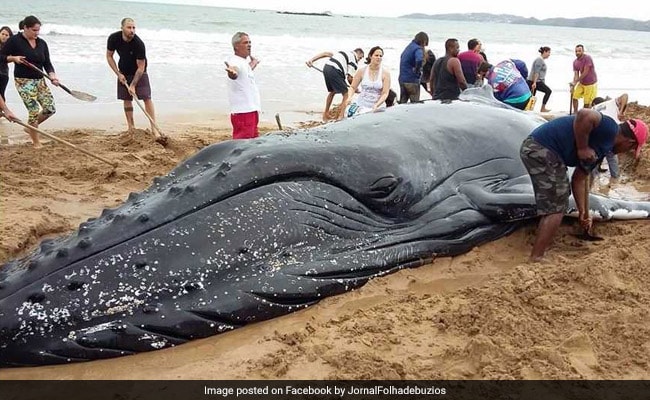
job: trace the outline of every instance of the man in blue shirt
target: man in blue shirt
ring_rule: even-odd
[[[634,150],[636,158],[647,139],[648,129],[645,123],[637,118],[618,124],[611,118],[591,109],[581,109],[577,114],[554,119],[536,128],[522,144],[520,154],[522,160],[530,175],[534,190],[537,207],[537,214],[541,217],[536,238],[530,257],[530,261],[540,261],[544,255],[560,225],[568,204],[569,196],[572,190],[578,210],[580,224],[586,231],[590,231],[592,224],[588,208],[585,188],[590,171],[601,163],[606,154],[612,150],[616,154]],[[570,184],[567,174],[567,166],[575,167]]]
[[[400,61],[400,70],[398,79],[400,87],[400,96],[399,103],[416,102],[420,102],[420,84],[422,69],[424,62],[424,48],[428,46],[429,40],[428,35],[424,32],[419,32],[401,54]]]

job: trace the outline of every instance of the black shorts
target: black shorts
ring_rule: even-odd
[[[151,89],[147,73],[145,72],[141,77],[136,86],[136,93],[137,97],[141,100],[146,100],[151,99]],[[131,101],[132,97],[127,89],[127,87],[118,80],[117,83],[117,99]],[[126,76],[128,84],[133,80],[133,76]]]
[[[331,65],[326,64],[323,69],[323,73],[325,80],[326,85],[328,92],[332,92],[336,93],[343,94],[347,93],[348,89],[345,74],[337,68]]]

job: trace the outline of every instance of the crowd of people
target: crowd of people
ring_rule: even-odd
[[[596,73],[591,57],[584,53],[584,45],[577,45],[575,49],[576,59],[573,64],[574,77],[571,83],[572,107],[576,113],[554,119],[538,127],[523,141],[520,151],[521,160],[530,175],[540,220],[537,234],[530,256],[531,261],[541,261],[549,247],[567,209],[569,196],[572,192],[578,209],[580,225],[589,233],[593,224],[588,207],[588,187],[592,171],[597,171],[602,161],[607,157],[612,175],[617,177],[616,154],[631,151],[638,157],[641,149],[647,140],[648,128],[640,119],[623,119],[627,96],[605,101],[597,99]],[[457,100],[464,89],[486,83],[492,88],[496,99],[519,110],[533,110],[536,90],[544,93],[540,112],[549,112],[547,105],[552,92],[545,82],[547,70],[546,59],[552,54],[549,46],[539,47],[540,56],[534,60],[529,71],[524,61],[512,58],[489,64],[479,39],[468,40],[468,50],[461,53],[459,41],[453,37],[445,41],[445,55],[437,59],[429,47],[429,36],[424,32],[418,32],[401,53],[398,80],[400,91],[398,103],[421,102],[421,86],[435,100],[446,102]],[[315,68],[314,63],[325,57],[327,61],[322,71],[328,93],[323,114],[324,123],[330,119],[329,112],[335,95],[339,93],[342,97],[336,120],[359,114],[379,111],[392,104],[391,93],[391,73],[381,65],[384,54],[382,47],[376,46],[370,49],[364,67],[357,64],[365,55],[360,47],[353,51],[321,52],[305,62],[308,67]],[[233,38],[234,53],[241,57],[240,66],[235,71],[226,62],[228,77],[233,81],[239,79],[236,71],[245,71],[250,84],[244,87],[232,86],[230,92],[231,103],[236,103],[249,93],[255,93],[255,113],[259,112],[259,93],[253,83],[252,70],[257,63],[250,55],[250,40],[246,41],[247,51],[238,51],[240,37],[237,33]],[[567,167],[575,167],[572,176],[568,176]],[[583,108],[578,111],[578,99],[583,99]],[[603,104],[596,110],[590,109],[592,104]]]
[[[322,116],[323,121],[328,122],[334,98],[339,93],[342,98],[334,119],[339,120],[357,114],[381,110],[395,103],[421,102],[423,88],[431,99],[445,101],[456,100],[465,88],[486,85],[492,87],[495,98],[518,109],[529,110],[533,108],[537,89],[544,93],[541,112],[549,112],[547,105],[552,91],[545,83],[547,69],[545,60],[551,55],[551,49],[547,46],[539,47],[540,56],[532,64],[529,72],[524,61],[512,58],[490,65],[479,39],[473,38],[467,41],[467,50],[461,52],[459,40],[451,38],[445,41],[445,54],[438,59],[429,47],[429,38],[426,32],[418,32],[401,53],[398,79],[399,96],[391,90],[391,72],[382,66],[383,50],[379,47],[373,48],[366,58],[363,49],[321,52],[305,62],[308,67],[317,68],[314,63],[322,58],[326,59],[322,72],[328,92]],[[43,74],[55,85],[59,84],[46,42],[39,37],[41,22],[34,16],[29,16],[19,23],[19,32],[15,35],[8,26],[0,28],[0,95],[3,99],[8,80],[8,63],[15,63],[14,80],[18,93],[29,113],[28,124],[36,128],[56,112],[55,102]],[[144,101],[144,111],[151,123],[151,131],[156,134],[155,113],[147,67],[146,46],[136,33],[135,21],[130,18],[123,18],[120,31],[111,34],[107,40],[106,61],[117,78],[117,99],[122,100],[128,131],[134,130],[133,99]],[[251,38],[246,32],[237,32],[232,39],[233,53],[225,62],[234,139],[257,137],[261,102],[254,72],[259,62],[251,53]],[[595,69],[591,57],[584,52],[584,46],[576,47],[575,75],[572,83],[573,109],[577,110],[577,101],[584,98],[584,107],[590,107],[597,94]],[[35,147],[40,147],[38,131],[25,128]],[[116,51],[120,60],[116,63],[114,57]]]
[[[541,46],[538,51],[540,55],[532,62],[529,70],[525,61],[514,58],[499,61],[495,64],[489,63],[480,40],[475,37],[467,41],[467,50],[460,51],[460,42],[454,38],[447,39],[445,43],[445,54],[438,59],[429,47],[429,36],[424,32],[418,32],[401,53],[398,79],[399,89],[398,103],[418,102],[422,100],[421,87],[427,92],[428,96],[423,96],[434,100],[449,101],[458,99],[461,92],[469,87],[475,87],[487,84],[492,88],[495,98],[518,109],[525,110],[534,110],[537,90],[544,94],[539,112],[546,113],[551,111],[547,106],[553,90],[546,83],[547,66],[546,61],[551,54],[551,47]],[[325,78],[328,95],[322,121],[326,122],[330,119],[329,112],[335,94],[342,94],[341,108],[335,119],[339,120],[353,114],[344,108],[352,102],[354,112],[368,111],[367,107],[359,107],[355,105],[354,94],[348,91],[354,75],[359,68],[357,64],[364,56],[363,50],[358,48],[353,51],[323,52],[306,61],[307,66],[315,68],[314,63],[323,57],[328,59],[322,71]],[[569,112],[577,111],[579,99],[583,99],[584,107],[589,108],[597,94],[597,78],[592,58],[584,52],[584,46],[580,44],[575,47],[576,59],[573,64],[574,77],[570,85],[572,94],[572,108]],[[361,92],[356,94],[361,97],[366,95]]]
[[[592,225],[585,188],[592,173],[596,172],[606,157],[612,178],[619,178],[616,154],[632,151],[637,158],[647,139],[648,127],[639,119],[625,119],[627,96],[622,95],[614,99],[602,99],[597,96],[597,76],[593,60],[580,44],[575,47],[574,76],[570,84],[572,100],[569,115],[553,119],[535,129],[522,143],[520,155],[532,181],[540,222],[530,258],[535,261],[543,257],[558,229],[572,191],[576,201],[580,223],[587,232]],[[469,87],[490,85],[496,99],[517,109],[528,110],[533,109],[536,90],[544,93],[540,111],[549,112],[547,105],[552,92],[545,82],[547,71],[546,59],[552,54],[549,46],[539,47],[540,56],[533,61],[529,71],[524,61],[512,58],[490,64],[480,42],[476,37],[467,41],[467,51],[460,52],[459,40],[452,38],[445,40],[445,54],[437,59],[429,47],[429,36],[424,32],[418,32],[401,53],[398,80],[400,91],[398,103],[420,102],[422,87],[434,101],[450,102],[458,99],[461,92]],[[7,63],[14,63],[14,84],[29,114],[29,126],[36,128],[56,112],[54,99],[45,80],[45,75],[57,87],[59,82],[45,41],[39,37],[41,22],[34,16],[29,16],[19,23],[19,31],[14,35],[8,26],[0,27],[0,107],[3,116],[11,120],[17,119],[5,102],[4,94],[9,79]],[[376,45],[366,55],[360,47],[350,51],[324,51],[305,61],[308,67],[317,68],[313,63],[324,58],[328,59],[321,71],[328,91],[322,120],[328,122],[334,97],[339,94],[343,97],[336,116],[337,121],[358,114],[380,111],[393,104],[396,95],[391,89],[391,72],[382,65],[384,50]],[[107,40],[106,61],[117,78],[117,98],[122,100],[128,129],[134,130],[132,101],[136,98],[143,100],[152,125],[151,130],[155,131],[155,113],[148,74],[145,43],[136,35],[135,20],[123,18],[120,30],[111,34]],[[251,55],[252,41],[246,32],[236,32],[232,38],[233,54],[224,62],[228,85],[233,139],[257,138],[261,100],[254,73],[260,61]],[[36,130],[25,128],[35,147],[40,147],[39,135]],[[576,167],[570,179],[567,173],[567,167]],[[578,110],[579,99],[583,99],[583,108]],[[119,56],[119,62],[114,61],[115,51]]]

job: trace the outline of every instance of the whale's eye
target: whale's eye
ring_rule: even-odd
[[[400,179],[393,176],[388,176],[380,178],[370,185],[369,191],[370,197],[384,197],[390,194],[400,183]]]

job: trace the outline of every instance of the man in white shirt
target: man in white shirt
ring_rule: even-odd
[[[612,118],[619,124],[626,119],[624,115],[627,107],[628,99],[628,95],[625,93],[622,94],[614,99],[597,97],[592,101],[592,108],[597,111]],[[617,154],[609,153],[606,156],[610,174],[610,185],[618,182],[620,175],[620,171]],[[592,181],[594,181],[598,173],[607,171],[599,167],[592,170]]]
[[[259,137],[258,127],[261,104],[259,90],[256,84],[253,71],[260,61],[251,56],[251,42],[248,34],[238,31],[232,38],[234,53],[225,63],[228,80],[228,88],[231,111],[231,123],[233,127],[233,139],[244,139]]]
[[[604,99],[600,97],[596,97],[593,102],[593,108],[602,113],[611,117],[618,123],[622,122],[625,118],[624,115],[627,107],[628,99],[628,95],[624,93],[616,98],[612,99],[608,97]]]

